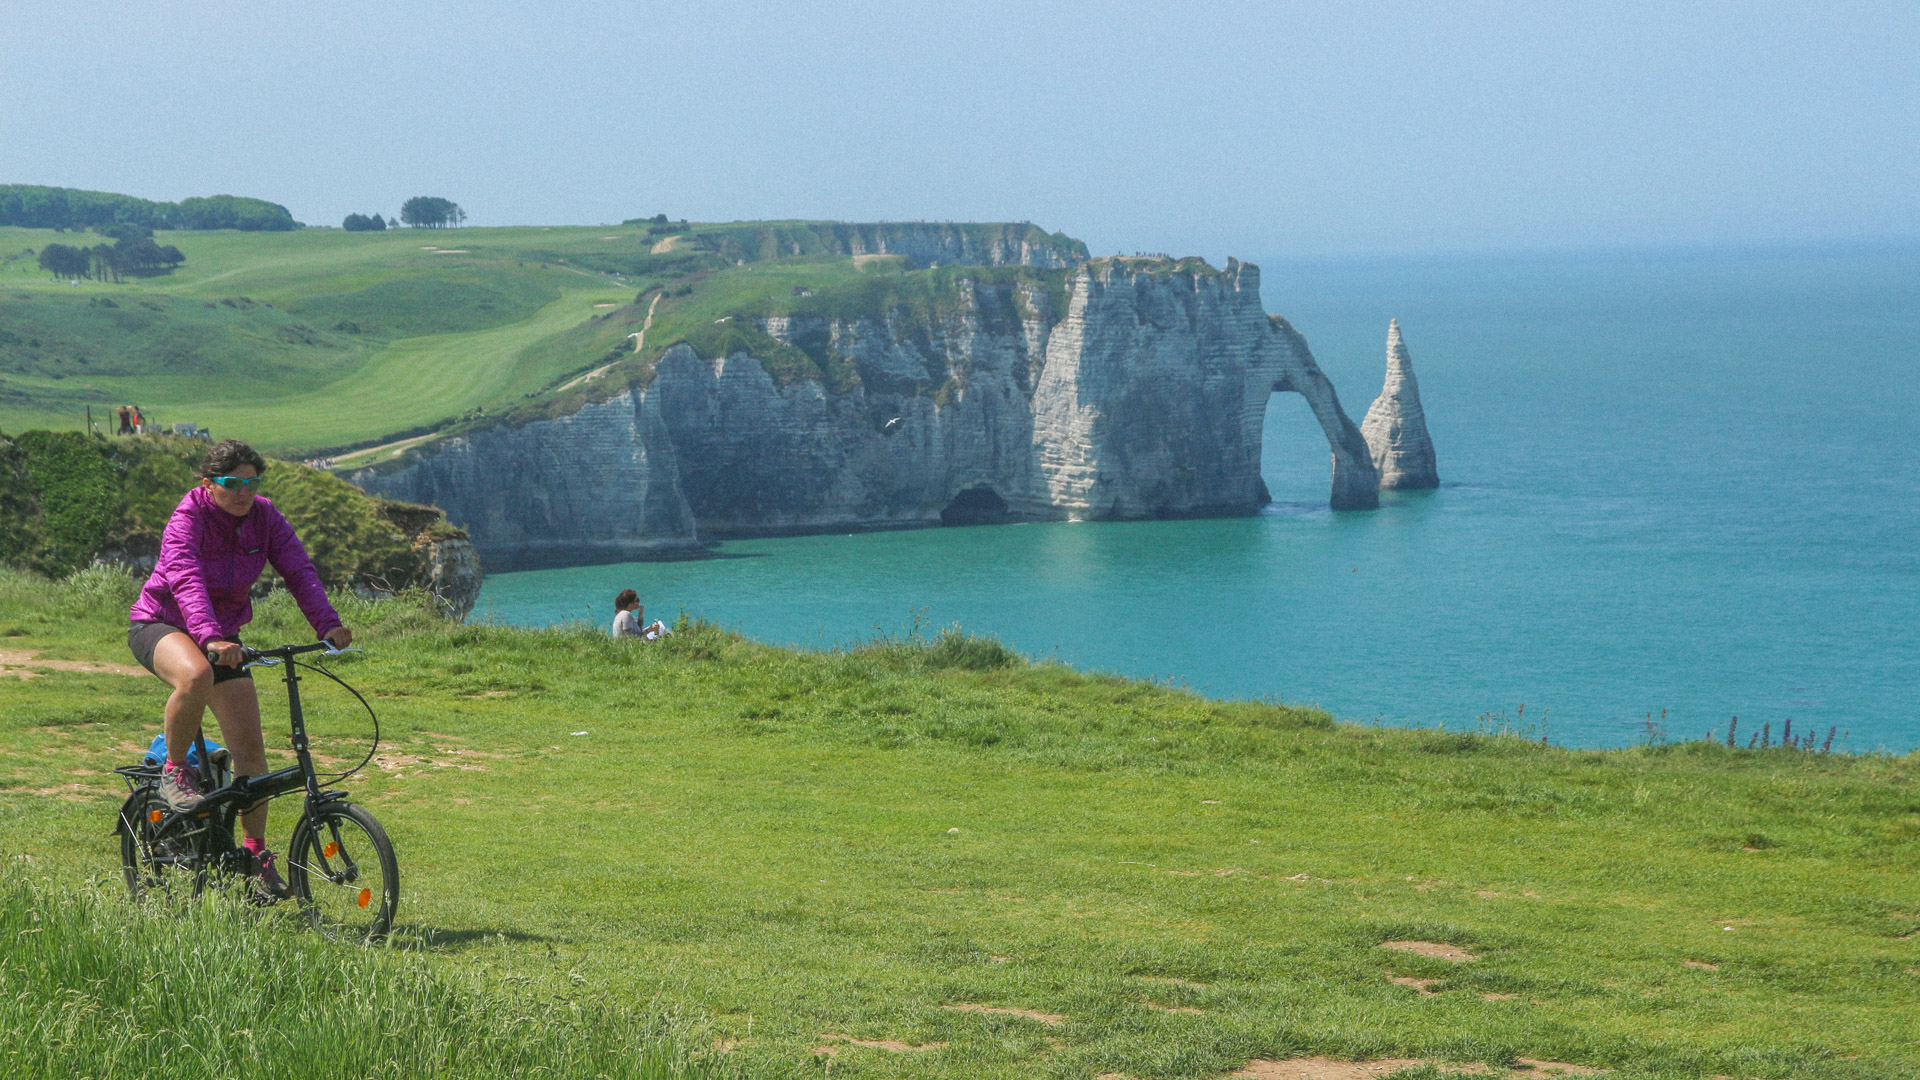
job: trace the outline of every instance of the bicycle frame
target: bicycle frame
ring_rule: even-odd
[[[261,650],[243,647],[244,668],[282,666],[288,694],[291,737],[297,764],[257,776],[236,778],[229,784],[204,795],[197,803],[182,812],[165,814],[158,823],[164,826],[197,820],[219,825],[228,842],[227,850],[212,853],[215,859],[231,871],[240,851],[231,844],[237,818],[258,803],[305,787],[304,808],[310,816],[323,804],[345,798],[345,792],[322,791],[313,765],[299,692],[300,677],[293,656],[324,650],[334,653],[353,650],[334,650],[328,642]],[[122,770],[130,783],[150,769],[156,779],[159,771],[155,766]],[[209,761],[203,733],[196,737],[203,764]],[[138,796],[137,791],[129,797],[128,808]],[[193,835],[201,830],[192,827],[184,835]],[[126,820],[127,809],[123,808],[121,819]]]

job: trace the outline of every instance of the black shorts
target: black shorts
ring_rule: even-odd
[[[160,641],[172,633],[185,633],[183,629],[161,622],[131,621],[128,633],[128,645],[135,659],[150,672],[157,674],[154,667],[154,653]],[[213,680],[215,684],[235,679],[252,679],[251,671],[242,668],[212,663]],[[240,644],[240,638],[235,634],[226,639]]]

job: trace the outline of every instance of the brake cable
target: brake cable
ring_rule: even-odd
[[[331,778],[317,781],[328,784],[342,783],[365,768],[373,759],[380,741],[380,727],[375,710],[361,693],[325,668],[288,658],[288,662],[305,669],[319,673],[342,687],[355,697],[367,711],[372,722],[374,730],[372,743],[362,761],[349,770]]]

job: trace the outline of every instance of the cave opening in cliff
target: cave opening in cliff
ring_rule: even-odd
[[[957,526],[1005,523],[1009,519],[1006,501],[991,487],[983,485],[961,491],[941,513],[942,524],[946,526]]]

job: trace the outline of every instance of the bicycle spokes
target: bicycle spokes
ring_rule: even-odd
[[[321,808],[317,822],[310,817],[301,822],[290,860],[290,882],[315,925],[328,936],[343,940],[374,941],[385,935],[398,901],[398,872],[391,848],[380,825],[362,808],[341,801]]]

